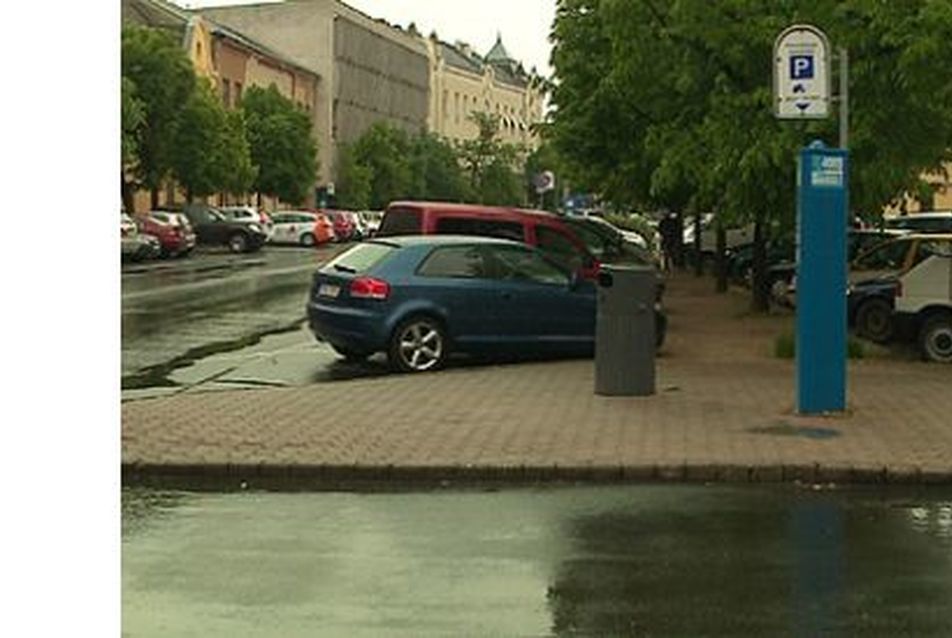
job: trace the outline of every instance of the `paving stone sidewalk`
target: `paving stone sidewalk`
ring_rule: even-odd
[[[214,477],[246,481],[399,479],[540,480],[598,480],[799,481],[815,483],[952,482],[952,368],[881,356],[854,362],[849,365],[849,410],[844,416],[802,417],[793,414],[793,362],[772,358],[774,336],[790,327],[790,317],[758,317],[744,314],[745,294],[713,295],[710,280],[682,276],[671,279],[666,297],[670,313],[670,338],[658,362],[658,393],[642,399],[594,396],[592,360],[577,360],[468,367],[424,375],[400,375],[300,387],[180,395],[122,404],[122,458],[126,480],[165,476]]]

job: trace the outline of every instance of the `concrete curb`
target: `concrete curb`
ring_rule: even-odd
[[[649,483],[793,484],[823,486],[894,485],[946,486],[952,484],[952,468],[941,471],[907,468],[806,465],[773,465],[761,466],[717,464],[602,466],[413,466],[234,464],[149,464],[123,463],[122,468],[122,484],[127,487],[136,486],[203,491],[207,490],[224,491],[250,489],[278,491],[352,489],[363,486],[377,490],[393,490],[453,486],[517,486],[566,483],[595,485]]]

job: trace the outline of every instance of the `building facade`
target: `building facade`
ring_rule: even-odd
[[[426,130],[429,98],[429,66],[426,46],[418,36],[374,19],[337,0],[290,0],[282,3],[223,7],[202,9],[201,14],[300,61],[326,79],[318,93],[315,104],[315,115],[319,133],[318,150],[324,184],[332,183],[336,174],[337,154],[340,146],[354,141],[375,122],[384,121],[411,132]]]
[[[179,37],[197,75],[210,81],[218,90],[226,108],[236,108],[248,87],[267,88],[273,86],[283,95],[311,115],[315,139],[320,143],[319,125],[316,107],[322,80],[317,73],[234,30],[199,15],[187,12],[164,0],[122,0],[121,11],[123,24],[130,23],[166,30]],[[184,198],[171,182],[160,198],[160,204],[169,204]],[[136,193],[135,211],[147,210],[149,205],[149,193]],[[220,204],[229,203],[222,194],[218,199]],[[273,208],[279,203],[269,201],[265,204]],[[319,173],[314,180],[322,179]]]
[[[426,40],[430,62],[430,99],[428,125],[429,130],[454,141],[473,140],[478,134],[478,126],[471,118],[476,112],[488,113],[498,117],[500,138],[505,142],[523,145],[528,149],[535,149],[540,141],[533,125],[542,122],[544,101],[541,79],[534,73],[527,73],[520,64],[509,55],[499,37],[494,47],[485,57],[480,56],[464,43],[451,44],[439,40],[434,33]]]

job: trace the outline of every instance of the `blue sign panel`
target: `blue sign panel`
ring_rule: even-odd
[[[790,58],[790,78],[794,80],[800,80],[813,79],[815,74],[814,59],[814,55],[792,55]]]
[[[802,414],[842,411],[846,409],[846,338],[847,326],[846,303],[846,245],[848,198],[848,156],[845,150],[827,148],[819,141],[800,152],[798,181],[797,296],[796,339],[797,411]]]

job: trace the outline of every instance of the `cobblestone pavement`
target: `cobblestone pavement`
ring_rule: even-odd
[[[669,340],[658,360],[657,393],[647,398],[594,396],[592,360],[567,360],[470,367],[417,376],[397,375],[295,388],[188,394],[122,404],[122,458],[127,479],[169,475],[269,480],[276,478],[328,479],[619,480],[690,480],[842,482],[952,482],[952,369],[877,352],[849,366],[849,410],[840,416],[806,417],[794,415],[794,363],[772,357],[774,337],[792,326],[791,316],[754,316],[746,313],[746,293],[713,294],[710,280],[681,275],[670,279],[666,299],[670,315]]]

